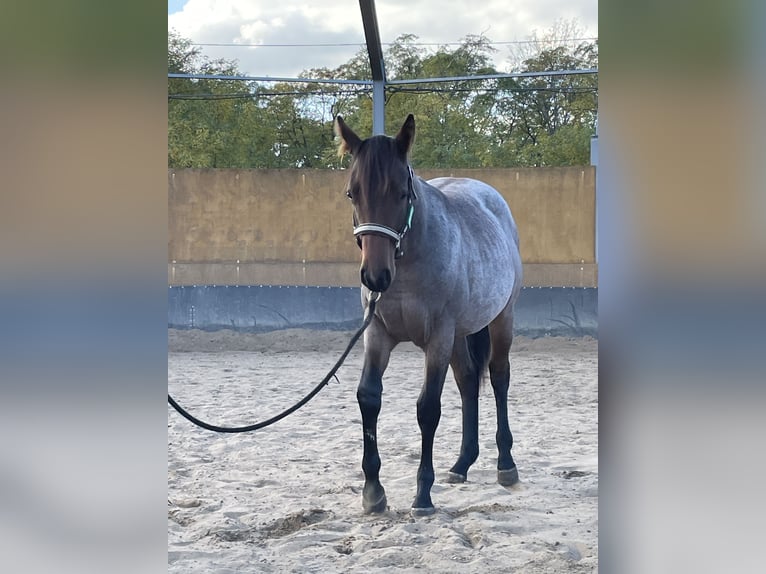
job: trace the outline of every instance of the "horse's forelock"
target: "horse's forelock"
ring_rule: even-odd
[[[401,162],[397,149],[396,141],[392,137],[382,136],[375,136],[365,141],[356,158],[355,163],[356,176],[358,181],[366,183],[371,189],[385,191],[391,188],[390,181],[396,170],[396,165]]]

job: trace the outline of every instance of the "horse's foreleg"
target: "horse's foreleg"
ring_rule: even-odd
[[[417,489],[415,498],[412,505],[412,515],[421,516],[432,514],[435,510],[431,498],[430,493],[434,480],[433,457],[433,445],[435,433],[441,416],[441,395],[446,375],[451,347],[450,343],[448,350],[441,349],[435,351],[429,348],[426,352],[426,366],[425,381],[417,403],[417,417],[422,439],[420,464],[417,475]]]
[[[377,421],[381,406],[382,384],[382,377],[388,362],[392,346],[381,347],[381,336],[376,337],[371,333],[365,339],[365,354],[363,370],[357,393],[357,397],[362,417],[364,450],[363,452],[362,467],[365,477],[365,482],[363,492],[363,508],[365,513],[377,513],[385,511],[387,504],[385,491],[379,480],[379,472],[381,464],[377,444]]]

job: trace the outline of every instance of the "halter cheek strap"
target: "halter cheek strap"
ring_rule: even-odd
[[[417,198],[414,188],[414,173],[411,167],[408,166],[409,175],[408,178],[408,209],[405,223],[401,231],[397,231],[394,229],[385,225],[374,223],[364,223],[360,225],[355,225],[353,232],[357,240],[358,245],[361,249],[361,236],[367,234],[377,234],[385,236],[391,239],[395,242],[395,258],[397,259],[403,256],[404,252],[401,248],[401,242],[411,227],[414,210],[413,199]]]

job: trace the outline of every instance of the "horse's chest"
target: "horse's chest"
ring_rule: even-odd
[[[396,341],[410,341],[419,346],[425,345],[432,330],[432,324],[433,318],[426,305],[415,300],[391,302],[387,305],[380,305],[378,315],[386,328],[389,335]]]

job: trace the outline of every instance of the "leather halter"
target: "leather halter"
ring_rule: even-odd
[[[417,199],[414,187],[414,172],[408,164],[408,204],[406,220],[400,232],[388,226],[376,223],[365,223],[356,225],[356,220],[353,230],[358,245],[361,250],[361,236],[368,234],[376,234],[385,236],[395,242],[395,260],[401,257],[405,254],[401,246],[401,242],[411,227],[412,219],[414,212],[413,200]]]

